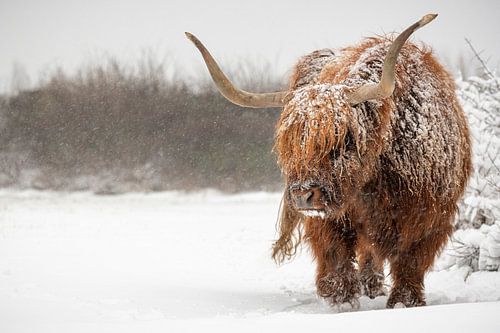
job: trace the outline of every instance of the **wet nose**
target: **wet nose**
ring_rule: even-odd
[[[290,195],[291,199],[296,209],[300,210],[317,209],[322,209],[322,202],[323,194],[320,187],[312,187],[314,188],[302,189],[290,189]]]

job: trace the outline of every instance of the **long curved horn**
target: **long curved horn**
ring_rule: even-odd
[[[202,55],[205,61],[207,67],[213,80],[221,94],[227,99],[233,103],[245,107],[259,108],[274,107],[281,107],[285,104],[283,102],[286,92],[262,93],[252,93],[236,88],[221,70],[217,63],[205,47],[195,36],[188,32],[185,33],[188,39],[193,42]]]
[[[348,96],[349,103],[353,106],[368,100],[387,98],[392,94],[395,87],[395,66],[398,54],[406,41],[413,32],[429,23],[437,17],[437,14],[428,14],[402,32],[394,41],[391,45],[387,53],[384,61],[383,70],[380,82],[377,84],[367,84],[359,88]]]

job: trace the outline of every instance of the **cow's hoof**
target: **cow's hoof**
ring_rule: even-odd
[[[396,288],[391,291],[391,293],[387,302],[387,308],[403,308],[410,307],[425,306],[426,303],[420,291],[411,291],[410,289]]]
[[[333,307],[337,309],[337,312],[350,312],[359,310],[360,306],[360,302],[359,302],[358,298],[354,298],[347,302],[346,302],[339,304],[334,305]]]
[[[388,295],[386,291],[383,284],[384,280],[383,276],[379,276],[374,274],[367,278],[362,276],[361,279],[362,295],[368,296],[371,300],[379,296],[383,296]]]
[[[331,273],[317,281],[317,287],[318,295],[324,298],[332,305],[340,306],[345,303],[349,304],[352,308],[359,307],[359,302],[357,299],[360,293],[360,285],[358,280],[354,274],[350,274],[343,275],[335,273]]]

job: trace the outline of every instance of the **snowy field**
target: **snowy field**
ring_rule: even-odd
[[[426,295],[429,306],[423,308],[384,310],[386,296],[373,300],[362,296],[360,311],[340,314],[315,297],[314,266],[306,249],[293,261],[278,268],[270,258],[270,247],[275,236],[275,224],[280,198],[279,194],[258,193],[235,195],[223,195],[210,191],[193,194],[166,193],[146,195],[97,196],[87,193],[74,194],[2,191],[0,195],[0,332],[198,332],[202,330],[220,332],[304,332],[312,329],[316,332],[336,332],[365,330],[391,332],[431,332],[436,331],[467,332],[500,332],[500,272],[471,272],[466,268],[430,272],[426,279]]]

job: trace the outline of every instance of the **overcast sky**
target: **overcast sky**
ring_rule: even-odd
[[[313,0],[291,1],[253,0],[249,1],[223,0],[218,1],[124,0],[0,0],[0,35],[2,39],[0,54],[0,91],[10,89],[10,78],[14,64],[22,64],[35,84],[40,73],[47,73],[59,66],[71,72],[81,65],[99,61],[109,55],[115,56],[125,63],[138,58],[144,50],[152,50],[159,58],[172,57],[179,65],[180,71],[190,74],[202,71],[200,55],[185,38],[183,32],[190,31],[199,37],[223,65],[233,63],[242,57],[254,61],[267,60],[275,66],[277,72],[286,72],[300,55],[319,48],[344,46],[358,42],[361,37],[401,30],[427,13],[438,13],[439,17],[432,23],[416,33],[414,39],[430,44],[441,59],[455,62],[461,52],[469,59],[471,54],[463,39],[468,37],[493,69],[500,66],[500,0],[389,1],[325,1]]]

